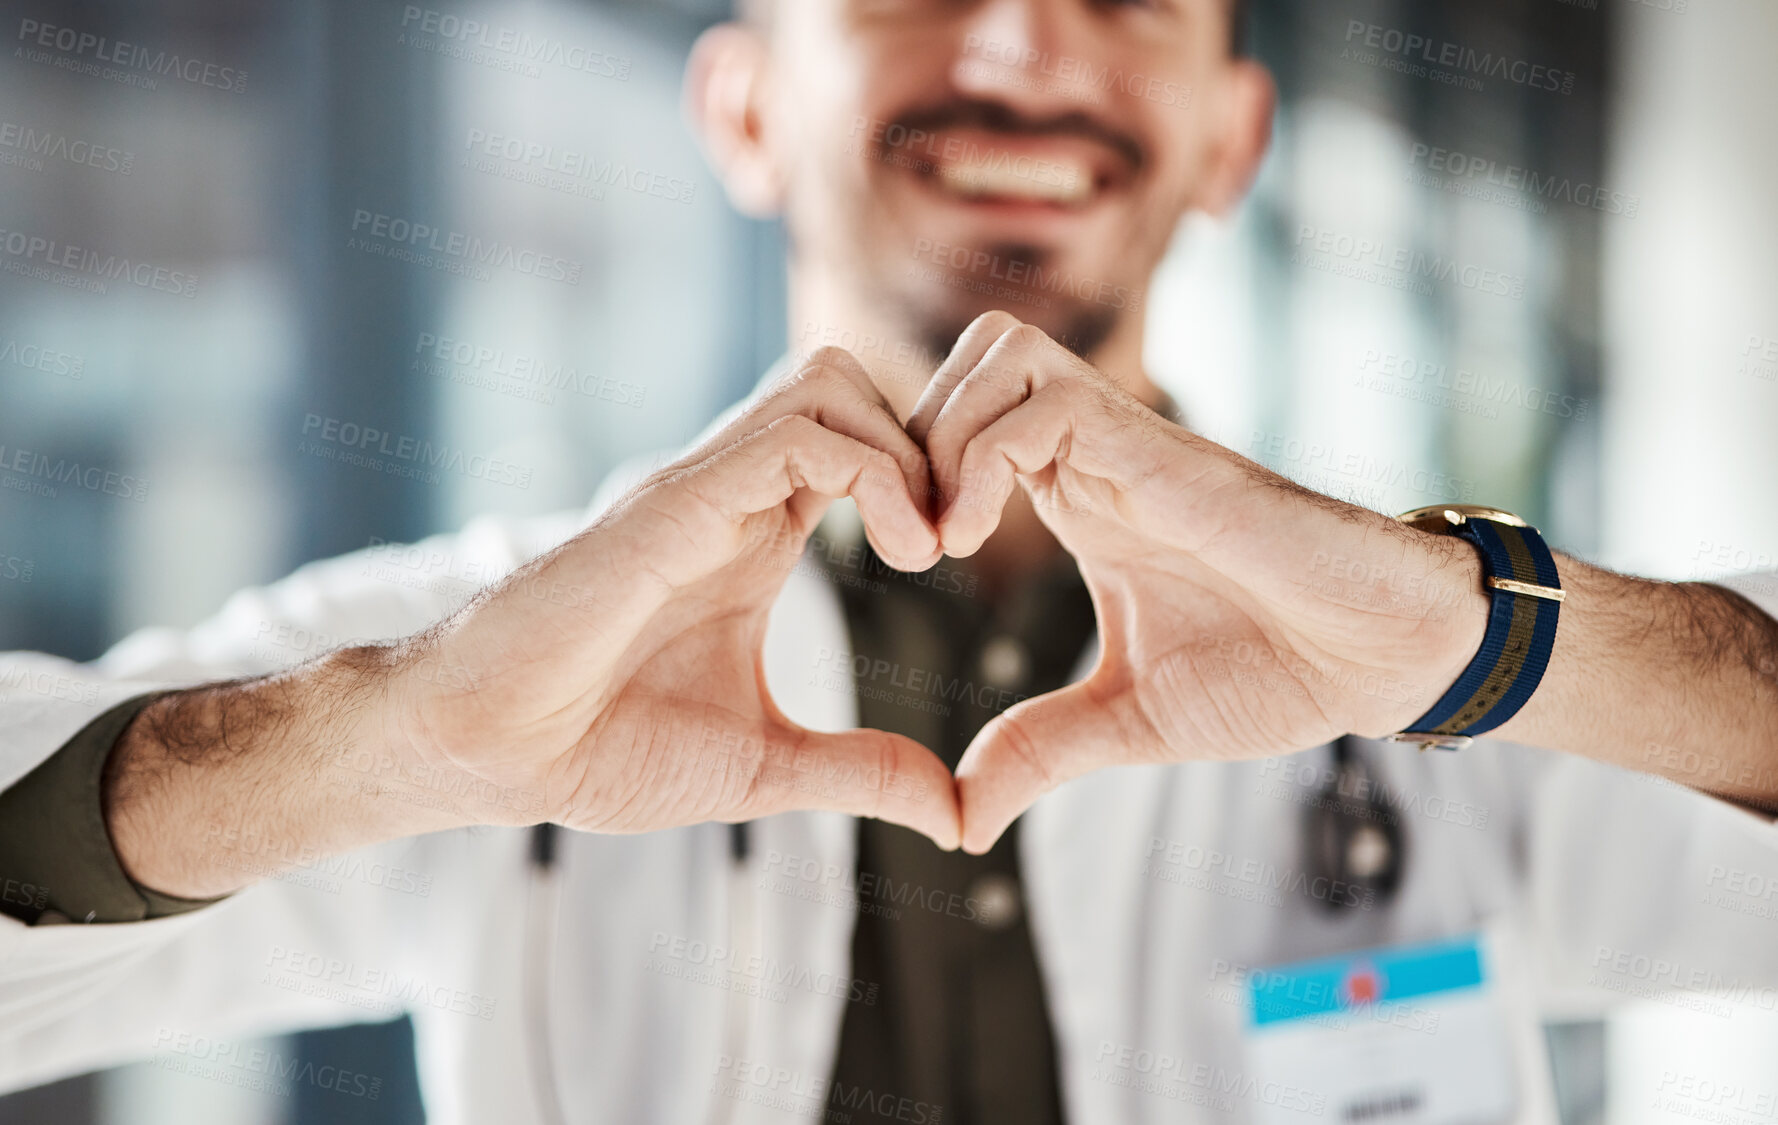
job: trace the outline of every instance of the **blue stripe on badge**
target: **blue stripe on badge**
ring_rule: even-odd
[[[1342,1011],[1369,1002],[1397,1002],[1420,996],[1481,986],[1485,979],[1477,936],[1473,935],[1457,939],[1416,945],[1380,948],[1354,954],[1278,966],[1252,972],[1248,978],[1254,1027]]]

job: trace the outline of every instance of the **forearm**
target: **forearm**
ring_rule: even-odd
[[[1682,784],[1762,808],[1778,809],[1778,624],[1734,592],[1703,583],[1663,583],[1622,576],[1563,557],[1559,562],[1564,587],[1568,590],[1550,663],[1541,686],[1522,710],[1496,733],[1515,741],[1572,752],[1628,768],[1659,774]]]
[[[289,867],[380,841],[456,826],[471,819],[460,792],[435,793],[413,785],[418,769],[402,730],[396,688],[400,659],[392,647],[344,649],[278,676],[202,687],[166,696],[149,705],[121,735],[104,770],[103,813],[117,857],[132,880],[165,894],[186,898],[213,898]]]

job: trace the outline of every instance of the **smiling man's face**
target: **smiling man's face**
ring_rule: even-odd
[[[1264,147],[1271,102],[1264,71],[1232,53],[1230,0],[774,0],[755,27],[764,42],[749,100],[753,164],[736,200],[753,211],[783,211],[799,282],[843,288],[852,300],[941,356],[972,318],[1002,307],[1087,355],[1139,322],[1150,278],[1180,217],[1190,209],[1222,210],[1243,192]]]

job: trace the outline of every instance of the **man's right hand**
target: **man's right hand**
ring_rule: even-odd
[[[249,880],[228,857],[206,854],[205,824],[251,824],[283,850],[327,854],[402,835],[471,823],[523,824],[547,820],[590,832],[641,832],[711,820],[739,821],[797,808],[832,809],[902,823],[954,848],[961,830],[951,774],[930,750],[904,737],[870,729],[821,734],[791,723],[769,697],[761,655],[768,614],[815,524],[835,497],[852,497],[878,553],[898,567],[923,570],[941,555],[936,532],[926,516],[927,463],[857,362],[842,351],[819,352],[700,448],[638,485],[579,536],[514,573],[436,628],[392,645],[342,650],[281,676],[175,694],[148,707],[120,741],[106,775],[106,814],[120,859],[135,880],[170,895],[199,897],[225,893]],[[340,788],[337,764],[355,753],[391,763],[395,778],[462,776],[471,784],[438,786],[456,799],[415,802],[379,784]],[[521,801],[478,800],[483,792],[519,793]]]

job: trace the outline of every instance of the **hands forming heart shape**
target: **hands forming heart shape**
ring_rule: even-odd
[[[522,569],[427,637],[425,658],[468,670],[474,692],[449,692],[413,677],[399,684],[411,751],[421,760],[544,796],[545,818],[584,831],[637,832],[709,820],[740,821],[794,808],[827,808],[904,823],[946,847],[982,852],[1041,794],[1069,779],[1111,764],[1264,757],[1314,746],[1346,733],[1377,735],[1404,728],[1455,680],[1478,648],[1488,612],[1474,549],[1308,491],[1158,416],[1103,374],[1011,315],[991,312],[964,333],[903,426],[855,358],[834,348],[816,354],[693,452],[637,486],[581,535]],[[1012,707],[983,727],[952,776],[925,746],[884,731],[813,732],[790,722],[766,690],[762,651],[770,609],[816,524],[833,499],[850,495],[879,556],[906,571],[975,552],[994,530],[1013,489],[1022,487],[1082,572],[1097,612],[1101,656],[1086,680]],[[589,591],[567,608],[534,595],[539,588]]]

